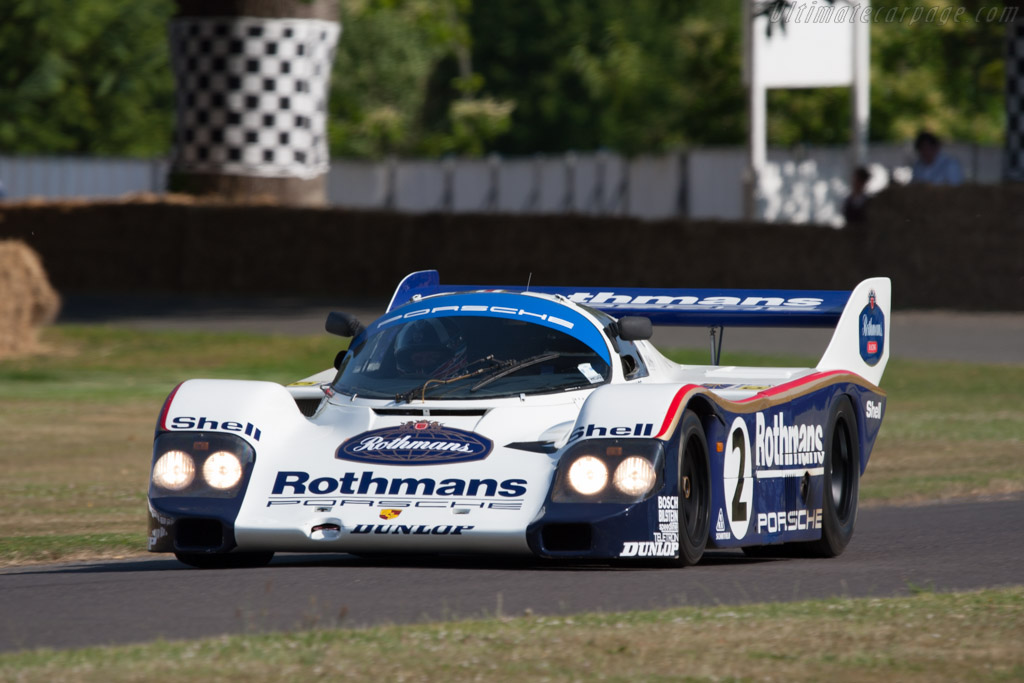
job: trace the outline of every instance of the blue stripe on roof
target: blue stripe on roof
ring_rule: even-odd
[[[389,309],[387,313],[369,326],[367,333],[372,334],[391,325],[418,319],[465,316],[511,318],[544,326],[572,336],[589,346],[607,362],[612,362],[605,337],[593,322],[573,308],[544,298],[523,296],[517,293],[499,292],[473,292],[413,301]]]

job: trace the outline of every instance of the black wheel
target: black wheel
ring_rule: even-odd
[[[826,432],[822,511],[822,536],[820,540],[808,543],[793,544],[804,556],[833,557],[841,554],[853,536],[858,507],[860,464],[859,442],[857,438],[855,413],[850,399],[844,396],[835,403],[831,411]]]
[[[274,556],[273,552],[218,553],[195,553],[175,552],[176,558],[183,563],[196,568],[207,569],[246,568],[261,567],[267,565]]]
[[[678,566],[689,566],[697,564],[702,557],[709,538],[711,495],[709,461],[706,437],[699,418],[692,411],[685,411],[682,421],[679,460],[679,551]]]

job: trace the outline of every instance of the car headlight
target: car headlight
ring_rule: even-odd
[[[657,478],[656,473],[652,463],[646,458],[639,456],[626,457],[616,468],[613,477],[614,486],[624,494],[632,496],[641,496],[652,490]]]
[[[195,475],[195,462],[190,455],[180,450],[171,450],[162,454],[156,461],[153,467],[152,478],[154,484],[162,488],[172,491],[180,491],[186,488],[193,482]]]
[[[203,477],[208,484],[219,491],[229,489],[237,485],[243,474],[241,463],[235,454],[225,451],[219,451],[206,458],[202,468]]]
[[[585,495],[592,495],[604,489],[607,483],[608,475],[608,469],[600,459],[590,455],[584,455],[573,462],[568,471],[569,485],[579,493]]]
[[[555,502],[624,503],[639,502],[651,496],[663,481],[664,461],[664,447],[661,441],[650,439],[588,439],[570,447],[561,459],[551,498]]]
[[[153,466],[149,494],[151,498],[180,497],[230,498],[237,496],[244,487],[255,460],[255,453],[251,445],[242,438],[232,434],[176,431],[160,433],[154,443]]]

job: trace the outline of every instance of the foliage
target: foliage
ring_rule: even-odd
[[[492,97],[476,98],[485,81],[472,67],[470,54],[472,41],[466,17],[471,8],[470,0],[351,0],[343,5],[342,23],[346,31],[340,45],[332,85],[330,140],[333,154],[374,158],[388,154],[483,154],[486,143],[509,128],[513,103]]]
[[[71,153],[153,155],[166,153],[173,118],[173,83],[169,69],[166,24],[173,10],[172,0],[88,0],[0,0],[0,129],[0,153]]]
[[[424,106],[429,78],[443,51],[427,37],[412,15],[397,8],[391,3],[349,2],[342,17],[343,33],[339,43],[332,84],[330,109],[332,113],[329,133],[332,152],[348,156],[364,157],[411,151],[414,139],[420,134],[418,117]]]
[[[741,76],[741,2],[642,0],[626,3],[609,0],[521,0],[515,3],[477,2],[463,15],[472,41],[472,59],[480,94],[502,105],[493,125],[473,143],[447,146],[407,140],[406,149],[424,152],[493,150],[512,155],[607,147],[628,154],[664,151],[687,145],[741,144],[745,140],[746,102]],[[979,9],[1002,6],[975,0],[955,6],[948,0],[895,0],[884,7],[886,14],[871,24],[872,58],[872,140],[905,141],[924,126],[947,138],[991,144],[1000,142],[1004,125],[1003,96],[1003,52],[1005,24],[975,20]],[[771,91],[769,99],[769,142],[776,145],[843,144],[850,140],[850,89],[828,89]],[[436,126],[452,128],[451,103],[456,96],[451,44],[437,42],[432,76],[423,75],[424,117],[405,117],[428,130],[403,127],[411,136],[429,139]],[[941,17],[943,9],[963,6],[965,10],[957,21],[910,21],[915,9]],[[355,29],[348,34],[350,44],[359,41]],[[899,12],[902,20],[892,21],[890,12]]]
[[[1006,25],[998,22],[976,21],[978,12],[1001,8],[1002,3],[985,0],[929,0],[922,2],[905,1],[891,4],[909,7],[922,4],[942,10],[962,8],[966,10],[958,22],[878,23],[872,26],[872,137],[882,140],[908,140],[922,127],[931,129],[943,138],[989,144],[1001,144],[1005,127],[1004,89],[1005,85],[1004,64]]]
[[[516,102],[512,131],[498,142],[499,151],[518,154],[607,147],[630,153],[660,151],[693,141],[722,142],[742,139],[744,112],[739,67],[738,3],[694,2],[685,5],[659,0],[636,0],[627,4],[612,0],[567,0],[557,3],[540,0],[522,0],[516,3],[477,3],[471,21],[474,35],[489,37],[476,43],[475,62],[487,78],[487,91]],[[721,30],[732,23],[738,30]]]
[[[746,99],[741,77],[741,0],[633,0],[627,3],[616,0],[341,0],[343,32],[332,81],[329,132],[332,153],[339,156],[527,154],[608,148],[628,154],[657,153],[688,145],[743,144],[746,127]],[[174,9],[174,0],[0,0],[0,153],[167,154],[173,122],[173,82],[168,62],[166,24]],[[975,19],[980,8],[1003,8],[999,0],[891,0],[875,7],[890,12],[911,11],[901,19],[872,22],[872,139],[879,141],[906,141],[923,125],[947,139],[999,144],[1005,123],[1003,98],[1005,23]],[[846,88],[772,91],[769,98],[769,142],[774,145],[845,143],[849,139],[850,95]],[[910,21],[913,10],[964,9],[956,21]],[[767,8],[787,1],[769,0]]]

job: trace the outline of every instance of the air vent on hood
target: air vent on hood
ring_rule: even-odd
[[[301,413],[307,417],[312,417],[315,413],[321,401],[321,398],[296,398],[295,401]]]
[[[373,408],[374,414],[389,416],[443,417],[463,416],[467,417],[481,417],[487,413],[487,409],[448,409],[426,408]]]

